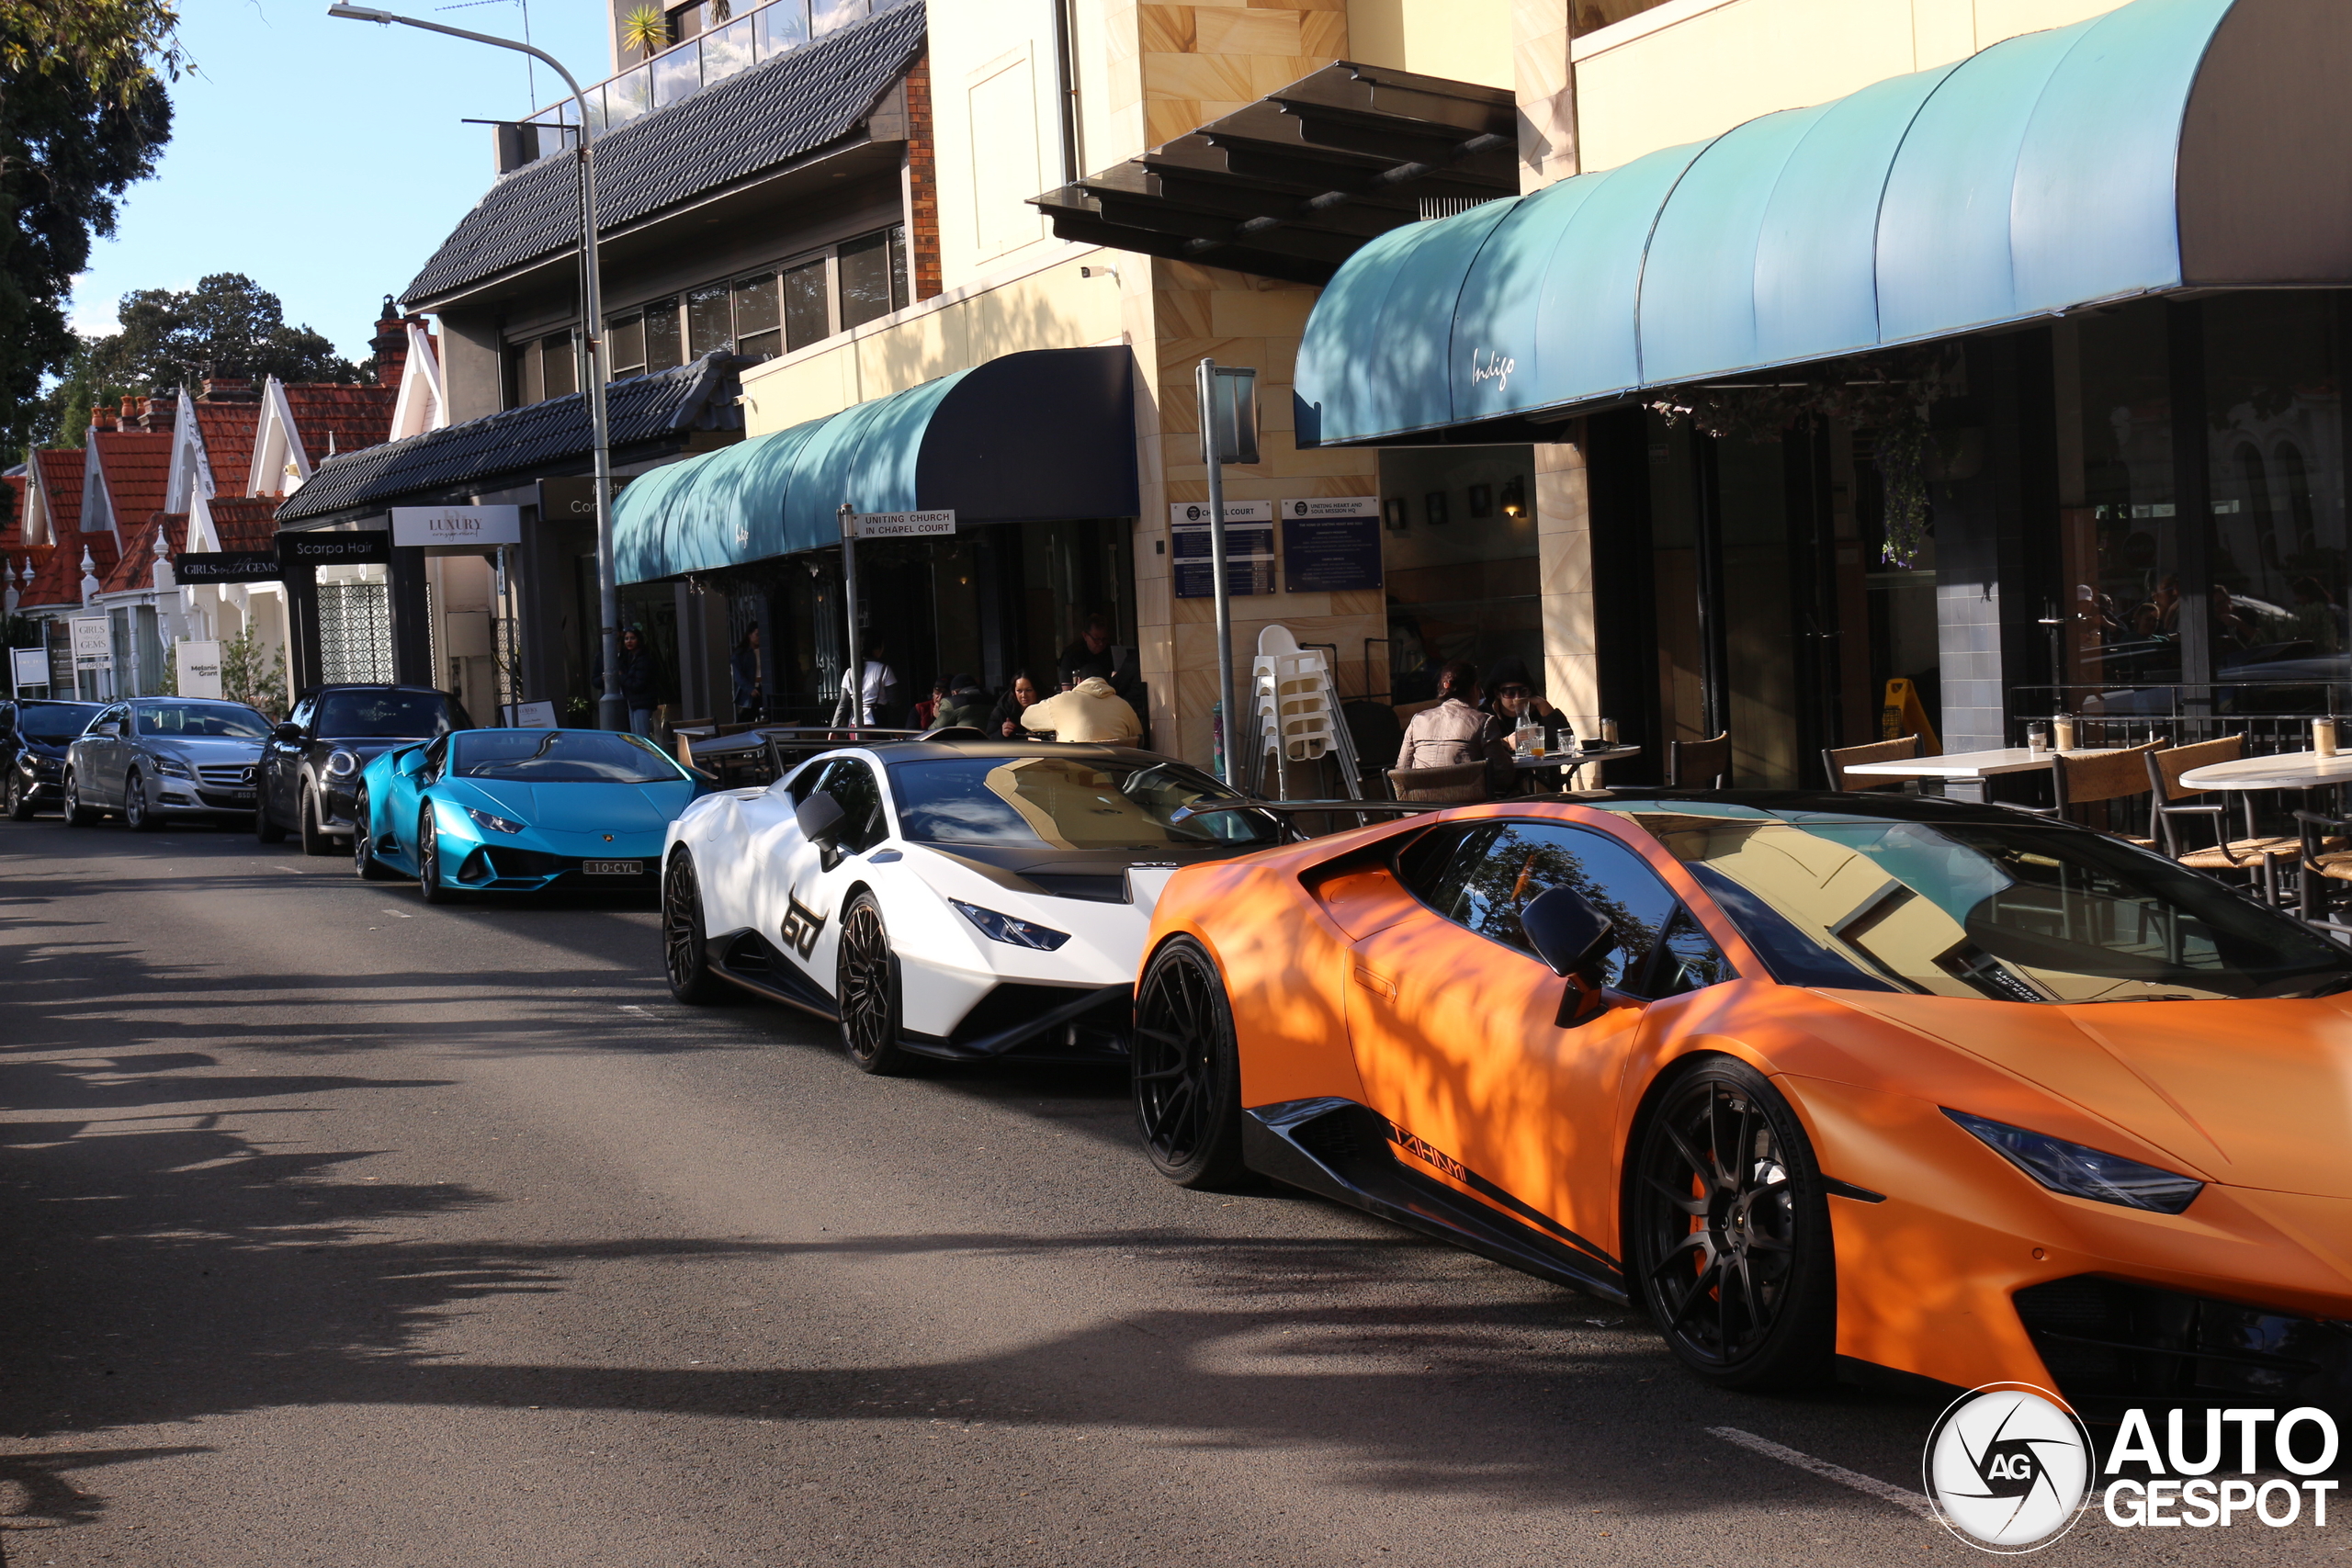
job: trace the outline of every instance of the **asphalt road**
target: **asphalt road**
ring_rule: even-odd
[[[1164,1185],[1134,1153],[1122,1079],[1015,1067],[878,1081],[854,1072],[825,1032],[762,1005],[690,1012],[667,998],[650,907],[424,908],[413,890],[225,831],[75,829],[0,821],[0,1212],[6,1219],[0,1372],[0,1552],[10,1564],[297,1565],[1009,1564],[1876,1564],[1977,1559],[1932,1521],[1713,1434],[1728,1427],[1910,1490],[1935,1404],[1852,1389],[1773,1400],[1717,1394],[1692,1382],[1630,1314],[1297,1194],[1194,1195]],[[2306,1562],[2352,1542],[2352,1502],[2339,1529],[2118,1530],[2092,1514],[2044,1562]]]

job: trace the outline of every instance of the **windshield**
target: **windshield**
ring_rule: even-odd
[[[434,693],[390,691],[345,691],[330,693],[322,697],[313,733],[322,739],[433,739],[460,727],[447,698]]]
[[[631,735],[603,731],[510,729],[464,732],[452,739],[450,773],[461,777],[542,784],[560,783],[644,784],[679,781],[684,774],[651,745]]]
[[[1057,756],[957,758],[896,763],[888,769],[903,836],[910,841],[1062,848],[1155,850],[1187,845],[1276,843],[1280,832],[1271,818],[1256,813],[1223,812],[1176,821],[1177,811],[1211,800],[1238,798],[1206,776],[1175,763],[1133,765]]]
[[[45,745],[62,745],[81,734],[99,709],[95,705],[73,707],[40,705],[28,705],[18,711],[18,732],[29,742]]]
[[[198,701],[138,705],[134,710],[138,735],[168,738],[228,738],[250,739],[265,739],[270,733],[269,722],[256,711],[241,705]]]
[[[2352,984],[2352,956],[2297,921],[2255,903],[2211,879],[2100,833],[2027,823],[1901,821],[1830,814],[1731,816],[1683,810],[1632,812],[1706,886],[1782,983],[2052,1003],[2216,998],[2295,994]]]

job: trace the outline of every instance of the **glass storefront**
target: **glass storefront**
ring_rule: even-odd
[[[1402,705],[1433,698],[1437,671],[1451,660],[1469,660],[1483,672],[1506,656],[1521,658],[1540,682],[1544,666],[1532,447],[1385,448],[1380,455],[1384,555],[1393,700]]]

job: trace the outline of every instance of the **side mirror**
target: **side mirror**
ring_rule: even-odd
[[[812,844],[828,845],[837,836],[845,819],[845,813],[838,801],[831,794],[812,793],[796,807],[796,818],[803,837]]]
[[[423,749],[412,747],[401,750],[395,756],[392,765],[394,771],[403,776],[412,775],[423,769],[424,755]]]
[[[1601,988],[1601,962],[1619,942],[1611,921],[1579,894],[1567,887],[1554,887],[1538,896],[1521,911],[1521,925],[1539,958],[1570,983],[1556,1021],[1564,1028],[1582,1021],[1594,1010]]]
[[[300,744],[304,738],[300,726],[290,722],[280,722],[273,727],[272,735],[277,741],[287,744]]]

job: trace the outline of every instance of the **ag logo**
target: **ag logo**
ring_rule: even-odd
[[[2087,1501],[2093,1460],[2088,1433],[2077,1417],[2048,1393],[2027,1383],[2001,1383],[1973,1390],[1946,1410],[1929,1436],[1923,1465],[1926,1488],[1941,1521],[1963,1542],[1999,1554],[2034,1551],[2064,1533],[2080,1517]]]

